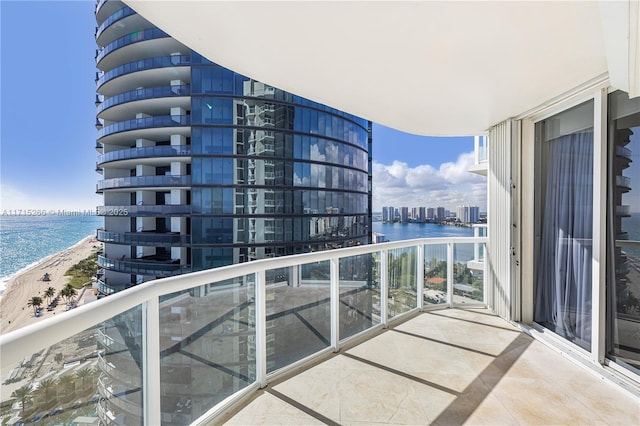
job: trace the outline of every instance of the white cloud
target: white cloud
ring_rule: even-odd
[[[437,169],[429,165],[420,165],[416,167],[409,167],[406,163],[395,161],[390,165],[385,165],[374,161],[373,168],[373,211],[380,211],[383,206],[432,207],[442,206],[451,210],[463,204],[480,206],[480,210],[486,211],[486,178],[469,172],[469,167],[474,163],[474,152],[460,154],[456,162],[442,163]]]

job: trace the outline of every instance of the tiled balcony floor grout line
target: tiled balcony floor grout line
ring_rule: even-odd
[[[391,368],[386,366],[352,354],[348,353],[344,353],[340,355],[367,364],[371,366],[402,377],[416,382],[439,390],[456,396],[460,396],[462,394],[454,390],[438,384],[415,376],[399,370]]]
[[[517,333],[521,333],[521,330],[517,329],[508,328],[476,321],[471,320],[457,317],[450,316],[438,314],[433,311],[428,311],[423,314],[434,315],[443,318],[462,321],[471,323],[483,326],[495,328],[506,331]],[[451,308],[457,310],[459,308]],[[500,318],[495,316],[494,318]]]
[[[326,417],[312,409],[283,394],[272,388],[266,388],[265,392],[269,393],[275,397],[292,406],[302,411],[311,416],[317,420],[331,426],[340,426],[340,424]]]
[[[451,423],[451,417],[462,414],[464,419],[456,418],[456,422],[462,423],[466,422],[473,413],[507,373],[525,351],[534,341],[519,330],[519,334],[483,371],[477,374],[475,379],[462,391],[461,395],[464,395],[464,403],[457,407],[459,398],[457,398],[448,405],[438,416],[432,423],[437,424],[446,424]],[[502,356],[514,351],[517,351],[517,355],[508,361],[508,364],[499,369],[503,372],[501,375],[484,375]],[[473,392],[476,388],[480,392]],[[525,342],[521,342],[524,338]]]
[[[454,348],[476,353],[482,355],[494,358],[496,357],[496,355],[463,346],[441,340],[436,339],[397,329],[391,329],[388,331],[391,331],[403,334],[412,337],[432,342],[439,344],[446,345]]]

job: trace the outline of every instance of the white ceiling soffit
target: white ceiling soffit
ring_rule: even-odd
[[[629,93],[630,97],[640,96],[640,2],[636,0],[628,1],[600,1],[601,24],[605,46],[610,81],[612,86]]]
[[[608,71],[598,1],[467,2],[325,1],[274,2],[268,1],[166,1],[124,0],[127,4],[164,31],[216,63],[274,86],[406,132],[433,136],[472,135],[485,132],[490,126],[535,107]]]

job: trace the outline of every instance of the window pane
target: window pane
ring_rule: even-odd
[[[636,373],[640,373],[640,284],[640,189],[638,185],[640,181],[640,99],[630,100],[625,92],[614,92],[609,97],[610,110],[609,133],[609,144],[608,227],[608,242],[610,246],[608,250],[607,299],[607,336],[608,356]]]

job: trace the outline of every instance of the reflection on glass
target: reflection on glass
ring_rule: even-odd
[[[2,385],[0,389],[0,404],[3,408],[2,424],[23,424],[27,423],[50,424],[70,424],[77,416],[97,417],[98,402],[103,396],[98,387],[100,373],[99,366],[99,354],[104,353],[104,346],[100,345],[96,327],[92,327],[50,347],[44,349],[25,358],[15,365],[3,365]],[[139,391],[139,384],[131,388]],[[131,424],[137,424],[134,418]]]
[[[255,324],[255,298],[254,275],[249,275],[169,295],[160,302],[161,407],[163,424],[189,424],[225,398],[254,382],[256,377],[255,366],[256,341]]]
[[[341,340],[350,337],[375,325],[380,323],[380,298],[379,275],[380,269],[379,258],[377,254],[368,254],[364,255],[348,257],[340,259],[339,268],[339,335]]]
[[[417,295],[416,280],[417,262],[416,247],[396,249],[388,250],[388,318],[392,318],[417,307]]]
[[[438,245],[426,245],[424,249],[425,250],[424,285],[424,291],[423,293],[424,305],[434,305],[447,303],[447,244],[440,244]]]
[[[609,266],[607,284],[607,337],[608,355],[618,363],[636,373],[640,373],[640,284],[640,190],[638,186],[640,182],[640,99],[629,100],[627,94],[619,91],[609,95],[609,111],[610,115],[609,130],[609,207],[608,218]]]
[[[137,306],[99,325],[97,331],[98,349],[98,360],[97,365],[100,373],[97,383],[99,394],[97,409],[98,416],[103,424],[142,424],[143,413],[142,408],[143,397],[142,392],[142,311],[141,306]]]
[[[453,303],[465,303],[482,302],[484,297],[483,265],[474,261],[474,244],[454,244],[454,261],[453,270],[454,274],[453,281]]]
[[[274,371],[312,354],[329,346],[331,337],[330,326],[330,261],[325,261],[284,268],[266,270],[266,304],[267,372]]]

